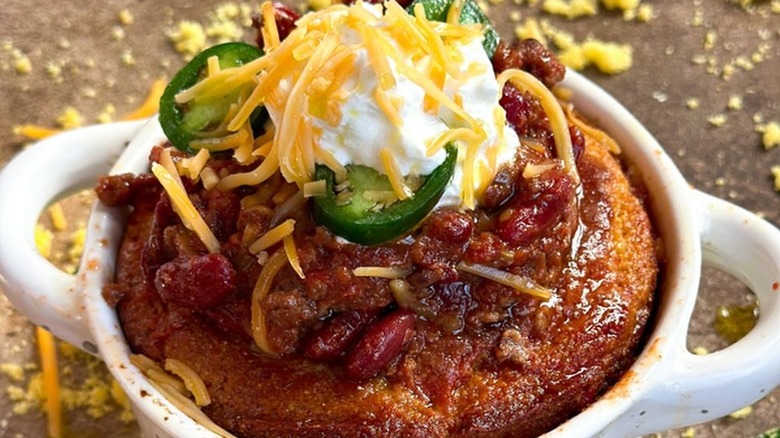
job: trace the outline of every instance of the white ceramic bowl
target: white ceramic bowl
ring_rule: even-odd
[[[780,230],[743,209],[690,188],[663,149],[627,110],[595,84],[571,71],[562,85],[572,91],[572,100],[577,109],[619,141],[625,159],[638,166],[651,196],[655,219],[665,245],[669,262],[658,293],[658,311],[645,349],[622,380],[593,405],[546,435],[550,437],[634,436],[714,419],[756,401],[780,384],[780,244]],[[111,280],[127,212],[96,203],[90,216],[85,252],[77,276],[62,273],[36,252],[33,227],[46,205],[71,190],[93,186],[99,174],[147,171],[149,149],[165,137],[156,121],[100,125],[67,132],[35,144],[17,156],[0,174],[0,284],[14,305],[35,323],[44,326],[61,338],[101,357],[128,394],[143,432],[150,437],[181,437],[214,436],[168,403],[128,361],[129,350],[113,309],[107,305],[101,294],[102,286]],[[697,293],[702,262],[719,268],[738,278],[758,296],[761,315],[754,329],[740,341],[718,352],[698,357],[686,350],[686,336]]]

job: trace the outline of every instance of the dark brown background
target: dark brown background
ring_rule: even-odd
[[[693,186],[761,214],[777,226],[780,222],[780,194],[774,191],[769,167],[780,164],[780,148],[764,151],[752,117],[758,112],[767,120],[780,121],[780,14],[778,2],[762,1],[750,12],[726,0],[644,1],[653,5],[657,17],[648,23],[626,22],[619,13],[603,11],[597,16],[572,21],[539,13],[539,8],[507,0],[490,5],[489,14],[502,36],[509,39],[513,33],[512,11],[520,12],[523,18],[536,17],[550,20],[556,27],[574,33],[580,40],[591,34],[602,40],[630,43],[634,50],[634,66],[629,72],[609,77],[589,69],[584,73],[622,101],[658,138]],[[140,102],[155,77],[170,77],[182,63],[165,33],[182,18],[207,23],[206,15],[219,4],[204,1],[96,0],[73,2],[0,0],[0,167],[18,151],[25,139],[12,133],[15,125],[29,122],[54,127],[57,116],[69,105],[79,110],[87,123],[93,123],[108,103],[115,106],[117,116],[128,112]],[[708,269],[690,333],[689,347],[721,348],[725,342],[711,330],[716,306],[749,302],[749,292],[725,275]],[[695,433],[696,437],[749,437],[780,424],[777,400],[779,390],[753,406],[753,412],[744,419],[727,418],[685,430],[669,431],[662,435],[671,437]],[[0,362],[27,363],[36,361],[32,327],[0,296]],[[44,417],[39,413],[17,416],[10,413],[11,403],[4,389],[12,382],[0,373],[0,437],[44,436]],[[71,436],[138,436],[135,425],[123,425],[113,414],[94,421],[82,410],[67,412],[66,420]],[[764,60],[748,72],[738,68],[729,80],[708,72],[707,66],[692,62],[697,55],[711,56],[717,69],[739,56],[749,57],[762,45],[768,49]],[[33,65],[28,75],[15,72],[13,47],[25,53]],[[743,96],[744,108],[736,112],[725,108],[731,94]],[[725,125],[718,128],[708,124],[707,118],[719,112],[728,116]],[[713,48],[705,50],[705,33],[713,30],[718,36]],[[119,12],[126,8],[133,17],[133,24],[120,25]],[[687,98],[699,98],[700,108],[693,110],[685,107]],[[61,65],[61,74],[53,78],[46,65]],[[704,19],[701,27],[690,24],[697,13]],[[134,63],[129,65],[121,58],[131,52]],[[116,29],[121,29],[125,38],[115,38]]]

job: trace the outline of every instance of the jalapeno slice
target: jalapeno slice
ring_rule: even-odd
[[[161,98],[159,120],[164,132],[173,145],[179,149],[188,152],[193,152],[190,147],[190,141],[198,136],[198,133],[206,131],[222,122],[231,105],[238,100],[238,91],[226,95],[180,105],[174,100],[177,94],[191,87],[204,77],[209,57],[217,56],[221,69],[240,66],[262,56],[263,52],[258,48],[249,44],[238,42],[231,42],[210,47],[196,56],[176,74],[166,88]],[[257,125],[257,120],[266,117],[264,109],[258,109],[252,114],[253,127]]]
[[[490,58],[492,58],[498,44],[499,36],[497,32],[486,15],[474,0],[464,0],[459,17],[459,23],[464,24],[474,24],[476,23],[484,25],[484,32],[483,47]],[[409,14],[414,15],[414,8],[416,4],[421,3],[423,7],[427,19],[441,22],[445,22],[453,0],[414,0],[406,9]]]
[[[349,196],[344,199],[335,193],[335,173],[326,166],[318,165],[315,170],[315,180],[324,180],[326,184],[326,193],[313,199],[313,215],[315,222],[326,227],[336,234],[356,243],[367,245],[382,243],[396,238],[408,232],[424,219],[435,206],[443,194],[454,172],[457,156],[457,148],[449,144],[445,161],[437,167],[427,176],[419,189],[409,198],[378,209],[376,203],[366,199],[365,194],[369,191],[392,190],[388,178],[374,169],[363,166],[348,166]]]

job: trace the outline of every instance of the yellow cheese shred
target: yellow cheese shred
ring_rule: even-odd
[[[195,404],[200,407],[209,405],[211,402],[211,398],[205,384],[198,374],[190,367],[181,361],[170,358],[165,359],[165,369],[177,376],[182,380],[187,390],[191,393],[195,400]]]
[[[227,176],[218,182],[217,189],[223,191],[227,191],[240,186],[245,185],[251,186],[259,184],[271,177],[279,169],[278,150],[275,142],[262,163],[252,171],[244,173],[232,174]]]
[[[306,183],[303,187],[303,195],[305,198],[316,197],[325,195],[326,191],[326,180],[318,180]]]
[[[264,2],[261,6],[261,14],[263,19],[263,23],[261,31],[264,42],[264,49],[265,53],[270,53],[278,47],[280,43],[280,38],[277,26],[276,25],[276,20],[273,5],[271,2]]]
[[[436,137],[433,138],[427,146],[426,154],[428,157],[432,156],[448,144],[454,141],[477,142],[481,140],[479,136],[473,131],[467,128],[454,128],[443,132]]]
[[[398,267],[367,266],[365,266],[355,268],[352,272],[355,277],[373,277],[391,279],[397,279],[405,277],[409,273],[409,269]]]
[[[399,169],[398,168],[397,163],[389,148],[385,147],[380,150],[380,155],[385,172],[394,191],[399,200],[407,199],[413,196],[414,194],[411,189],[407,186]]]
[[[394,126],[400,129],[403,125],[403,120],[398,109],[392,100],[382,88],[377,87],[374,94],[374,99],[379,107],[388,119]]]
[[[282,239],[283,245],[288,261],[293,269],[300,278],[304,280],[305,275],[300,264],[300,261],[297,254],[297,250],[292,235],[287,235]]]
[[[152,172],[166,191],[177,213],[186,227],[196,233],[211,254],[220,252],[220,243],[192,203],[180,182],[171,173],[159,163],[153,163],[151,167]]]
[[[249,253],[256,254],[267,249],[280,242],[286,237],[292,234],[294,230],[295,220],[293,219],[288,219],[276,227],[269,230],[249,246]]]
[[[576,184],[580,181],[576,166],[572,144],[567,121],[563,110],[553,93],[531,74],[518,69],[507,69],[498,76],[499,89],[502,89],[508,81],[520,89],[529,91],[537,97],[550,122],[558,157],[564,162],[565,169],[572,177]]]
[[[460,261],[457,266],[457,269],[480,277],[494,281],[518,291],[541,299],[546,300],[552,297],[552,292],[548,289],[534,282],[533,280],[495,268],[489,266],[477,264],[470,264]]]
[[[200,149],[198,153],[191,157],[181,159],[178,164],[179,173],[187,177],[192,181],[196,181],[210,158],[210,152],[206,149]]]
[[[59,438],[63,436],[62,423],[62,417],[59,388],[59,375],[57,365],[57,356],[55,343],[53,335],[41,327],[36,327],[36,333],[42,368],[44,392],[46,396],[44,405],[44,409],[47,415],[47,429],[49,437],[54,438]]]
[[[269,292],[275,277],[288,261],[286,253],[283,248],[273,253],[264,265],[256,283],[252,296],[251,316],[252,320],[251,326],[253,339],[260,350],[264,352],[273,355],[277,354],[269,347],[267,336],[267,330],[265,314],[262,308],[262,302]]]

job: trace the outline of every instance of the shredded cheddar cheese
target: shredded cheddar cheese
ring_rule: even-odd
[[[210,229],[192,203],[182,185],[177,173],[174,175],[162,165],[154,162],[151,167],[152,172],[163,187],[170,198],[175,210],[180,217],[185,226],[195,232],[207,248],[212,253],[218,253],[220,250],[220,244],[216,237]]]
[[[250,253],[255,254],[265,250],[282,241],[285,237],[289,236],[294,232],[295,220],[289,219],[279,225],[269,230],[253,243],[249,248]]]
[[[385,172],[398,199],[402,200],[407,199],[413,195],[411,190],[404,181],[402,176],[398,170],[397,165],[391,151],[387,148],[383,148],[380,152]]]
[[[356,277],[373,277],[391,279],[399,279],[405,277],[409,272],[409,270],[404,268],[398,267],[363,266],[363,267],[354,268],[353,273]]]
[[[188,391],[194,396],[196,406],[208,406],[211,402],[211,398],[203,381],[197,373],[190,367],[181,361],[170,358],[165,359],[165,369],[179,377]]]
[[[256,345],[263,351],[270,354],[276,354],[268,344],[265,314],[262,308],[262,303],[269,292],[273,281],[275,277],[288,261],[288,258],[283,248],[273,253],[264,265],[256,283],[252,296],[252,305],[251,309],[252,317],[252,335]]]
[[[521,89],[531,91],[539,100],[541,105],[548,117],[552,128],[556,150],[558,157],[563,160],[567,172],[574,178],[575,182],[579,182],[579,176],[577,172],[568,124],[563,110],[557,99],[550,90],[545,87],[540,81],[530,74],[521,70],[510,69],[501,73],[498,78],[499,83],[503,86],[507,81],[511,81],[511,83]]]
[[[553,294],[550,290],[539,285],[529,278],[522,277],[490,266],[461,262],[456,266],[459,270],[491,280],[523,293],[545,300],[551,298]]]
[[[62,420],[59,387],[59,375],[57,365],[57,357],[53,334],[37,326],[36,331],[40,356],[42,366],[44,391],[46,395],[45,404],[45,410],[47,414],[48,422],[48,435],[53,438],[57,438],[62,437]]]
[[[296,22],[296,28],[283,40],[279,40],[273,17],[273,6],[267,2],[261,6],[262,30],[267,52],[262,57],[241,66],[221,69],[210,67],[208,76],[175,97],[177,103],[182,104],[242,90],[242,99],[214,135],[193,140],[190,146],[196,149],[233,150],[235,157],[245,165],[262,156],[260,164],[252,171],[224,176],[216,185],[219,190],[229,190],[242,185],[258,185],[279,171],[285,180],[301,188],[312,181],[315,164],[323,164],[335,171],[338,182],[346,177],[345,163],[321,146],[323,126],[315,124],[315,119],[325,120],[333,128],[344,123],[344,106],[351,93],[360,92],[361,85],[351,82],[358,68],[368,67],[377,80],[369,92],[376,107],[397,130],[406,126],[403,108],[409,103],[395,92],[400,80],[412,84],[424,91],[423,106],[425,112],[435,117],[444,112],[457,119],[449,134],[437,136],[438,140],[428,139],[428,157],[443,156],[437,152],[450,141],[462,141],[462,196],[465,207],[473,207],[497,170],[498,152],[507,140],[501,131],[489,145],[485,123],[497,123],[499,131],[506,126],[504,114],[493,113],[487,120],[477,120],[464,108],[465,100],[457,90],[453,93],[446,88],[449,81],[484,75],[491,66],[472,61],[465,62],[459,47],[481,37],[482,27],[477,24],[458,24],[462,2],[456,2],[450,10],[447,23],[428,21],[420,4],[412,16],[395,3],[388,3],[384,14],[372,6],[358,2],[353,6],[337,5],[307,14]],[[249,116],[263,104],[273,116],[274,134],[250,145],[247,138],[251,132],[247,127]],[[414,194],[402,183],[407,176],[418,177],[392,164],[391,156],[381,152],[381,171],[388,175],[399,199],[406,199]],[[347,39],[344,28],[352,29]]]

